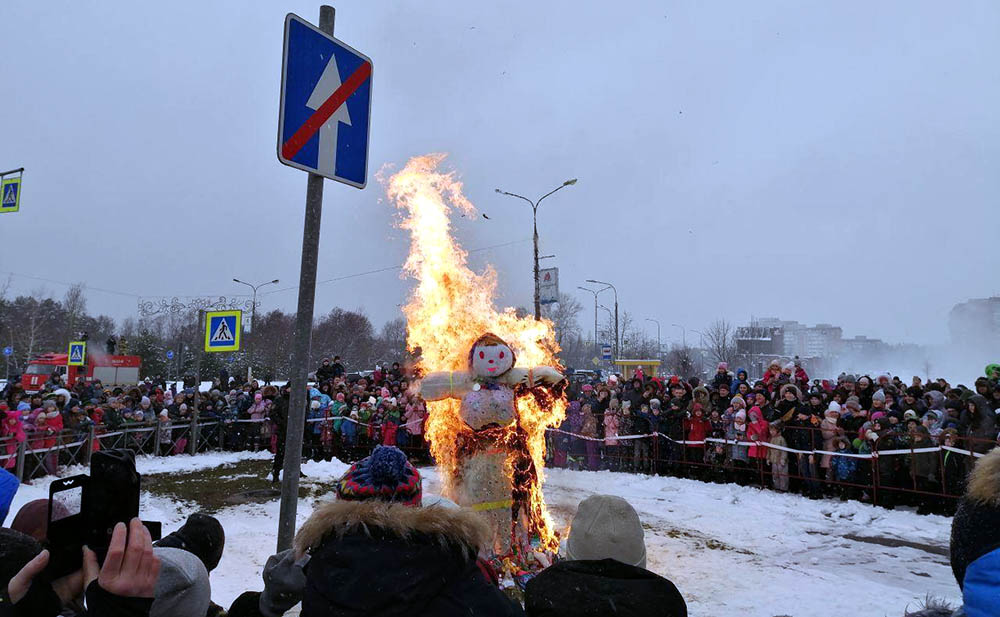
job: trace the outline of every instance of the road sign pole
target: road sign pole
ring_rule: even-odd
[[[310,350],[322,208],[324,178],[320,175],[309,173],[307,181],[306,205],[294,343],[291,366],[290,397],[287,421],[277,547],[278,552],[291,548],[296,526],[297,502],[305,416],[307,375]],[[334,29],[335,9],[331,6],[321,4],[319,29],[332,36]]]
[[[197,418],[200,401],[201,363],[201,360],[203,351],[200,344],[195,346],[195,384],[193,402],[192,416]],[[205,310],[199,310],[198,315],[198,333],[203,332],[205,327]]]

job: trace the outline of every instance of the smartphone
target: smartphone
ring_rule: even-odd
[[[103,563],[115,525],[119,522],[127,523],[139,515],[140,477],[135,467],[134,454],[130,450],[117,449],[100,451],[92,453],[90,479],[84,494],[84,535],[87,546],[96,552],[99,562]]]
[[[57,579],[82,568],[82,547],[85,542],[85,527],[84,502],[90,478],[84,474],[53,481],[50,486],[47,531],[46,535],[50,557],[46,571],[51,580]]]

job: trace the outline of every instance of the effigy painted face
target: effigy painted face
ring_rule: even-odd
[[[500,338],[491,334],[485,334],[474,343],[470,355],[470,371],[474,377],[487,378],[496,378],[506,373],[514,366],[515,356],[511,348]]]

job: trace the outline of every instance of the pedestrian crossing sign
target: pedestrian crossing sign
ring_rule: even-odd
[[[12,213],[19,211],[19,201],[21,181],[20,177],[3,179],[0,185],[0,213]]]
[[[209,352],[229,352],[238,351],[240,347],[242,312],[236,309],[235,311],[215,311],[206,313],[205,330],[205,340],[204,351]]]
[[[86,341],[74,341],[69,344],[68,357],[67,366],[84,366],[86,361]]]

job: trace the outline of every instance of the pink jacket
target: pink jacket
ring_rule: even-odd
[[[404,415],[404,424],[406,424],[406,431],[412,435],[422,435],[425,416],[424,412],[421,408],[414,406],[409,406]]]
[[[615,446],[619,445],[618,437],[619,423],[619,419],[616,414],[609,410],[604,413],[605,445],[610,446]]]

